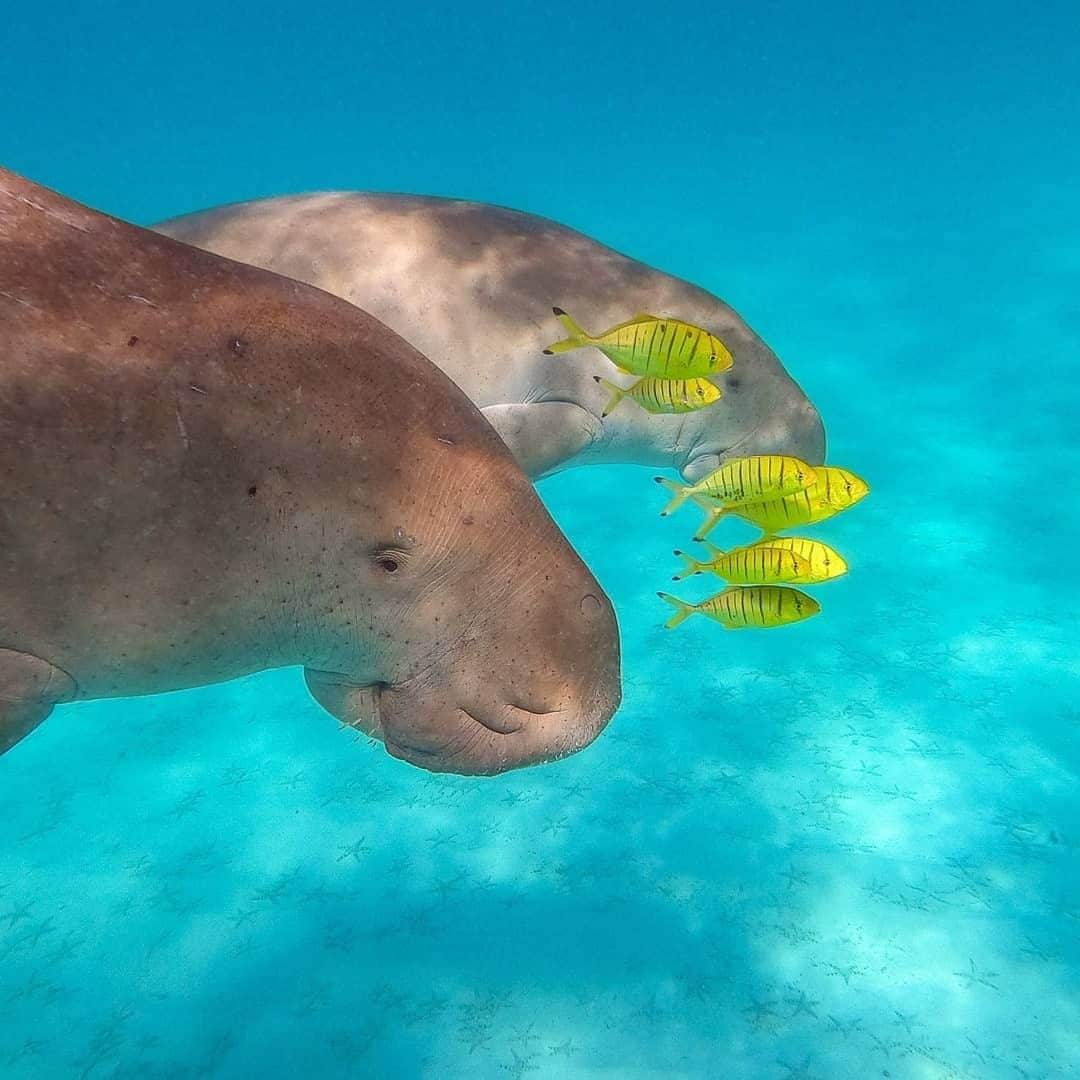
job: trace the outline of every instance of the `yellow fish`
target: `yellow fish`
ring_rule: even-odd
[[[643,377],[628,388],[622,388],[599,376],[594,376],[594,380],[612,394],[601,414],[601,418],[608,416],[625,396],[633,400],[646,411],[653,414],[668,414],[683,413],[703,408],[721,398],[723,393],[713,384],[703,377],[686,380],[674,380]]]
[[[728,505],[779,498],[806,489],[816,480],[815,470],[801,459],[783,455],[755,455],[729,461],[693,485],[681,485],[662,477],[656,477],[655,481],[674,493],[673,499],[661,512],[661,516],[667,516],[688,500],[700,495]]]
[[[805,582],[812,569],[809,561],[793,551],[759,544],[735,549],[726,553],[714,545],[706,544],[713,558],[708,562],[701,562],[678,549],[674,553],[686,563],[687,569],[674,576],[673,581],[706,571],[712,572],[732,585],[758,585]]]
[[[640,314],[595,336],[588,334],[562,309],[557,307],[552,310],[571,335],[542,350],[547,355],[556,355],[587,346],[596,346],[618,367],[629,374],[674,379],[710,376],[732,368],[733,357],[721,340],[703,328],[676,319]]]
[[[702,540],[723,517],[732,514],[743,518],[761,529],[766,537],[772,537],[782,530],[821,522],[852,506],[868,494],[869,488],[866,482],[848,470],[830,466],[816,466],[816,480],[807,488],[778,499],[725,506],[701,496],[692,496],[693,500],[706,511],[706,516],[693,539]]]
[[[832,547],[816,540],[800,537],[781,537],[777,536],[761,541],[748,547],[766,547],[794,552],[810,564],[810,570],[806,575],[790,579],[789,584],[817,584],[840,577],[847,573],[848,567],[845,559]],[[712,546],[705,542],[706,547]]]
[[[801,621],[820,612],[820,604],[807,594],[795,589],[772,585],[743,587],[730,587],[698,604],[689,604],[667,593],[658,593],[659,597],[676,608],[676,613],[664,626],[671,630],[691,615],[697,613],[709,616],[722,624],[727,629],[756,628],[770,628]]]

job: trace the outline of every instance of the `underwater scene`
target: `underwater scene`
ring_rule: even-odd
[[[1075,4],[545,6],[189,5],[165,12],[115,1],[5,14],[0,86],[0,1076],[11,1080],[276,1077],[585,1080],[1063,1080],[1080,1072],[1080,512],[1072,478],[1080,475],[1080,68]]]

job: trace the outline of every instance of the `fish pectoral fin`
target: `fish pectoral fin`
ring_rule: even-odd
[[[570,464],[573,458],[587,448],[603,432],[600,420],[579,405],[562,401],[539,402],[490,405],[480,411],[506,444],[525,473],[533,480],[557,471]]]
[[[811,562],[803,556],[793,551],[788,551],[785,549],[778,549],[787,551],[791,558],[794,566],[799,577],[803,577],[812,573],[813,568]]]
[[[756,551],[775,551],[786,557],[790,558],[798,576],[802,577],[811,573],[813,569],[812,564],[807,558],[788,548],[775,543],[776,537],[767,539],[756,542],[748,547]]]

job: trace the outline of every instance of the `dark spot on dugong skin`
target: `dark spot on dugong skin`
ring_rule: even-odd
[[[239,356],[243,356],[247,350],[248,344],[245,340],[239,337],[232,337],[229,342],[229,349],[235,354]]]
[[[738,390],[741,384],[739,377],[728,377],[725,382],[726,388],[733,391]]]
[[[257,493],[257,485],[252,484],[247,490],[247,494],[253,498]]]
[[[138,337],[133,335],[129,339],[127,343],[128,346],[131,347],[135,346],[139,341]]]

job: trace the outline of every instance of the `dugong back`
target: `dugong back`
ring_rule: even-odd
[[[531,477],[588,462],[630,462],[678,468],[695,477],[734,453],[789,452],[814,463],[824,460],[824,430],[816,410],[767,345],[726,303],[700,288],[627,257],[578,232],[541,217],[486,204],[420,196],[354,192],[335,192],[268,199],[218,208],[164,222],[156,228],[195,245],[317,285],[375,314],[446,371],[485,413]],[[626,380],[603,356],[591,349],[559,358],[544,357],[543,349],[564,333],[551,311],[555,305],[569,309],[582,325],[596,333],[641,311],[678,316],[719,334],[736,359],[733,369],[718,381],[725,400],[687,416],[654,416],[630,407],[600,419],[608,395],[593,377]]]

